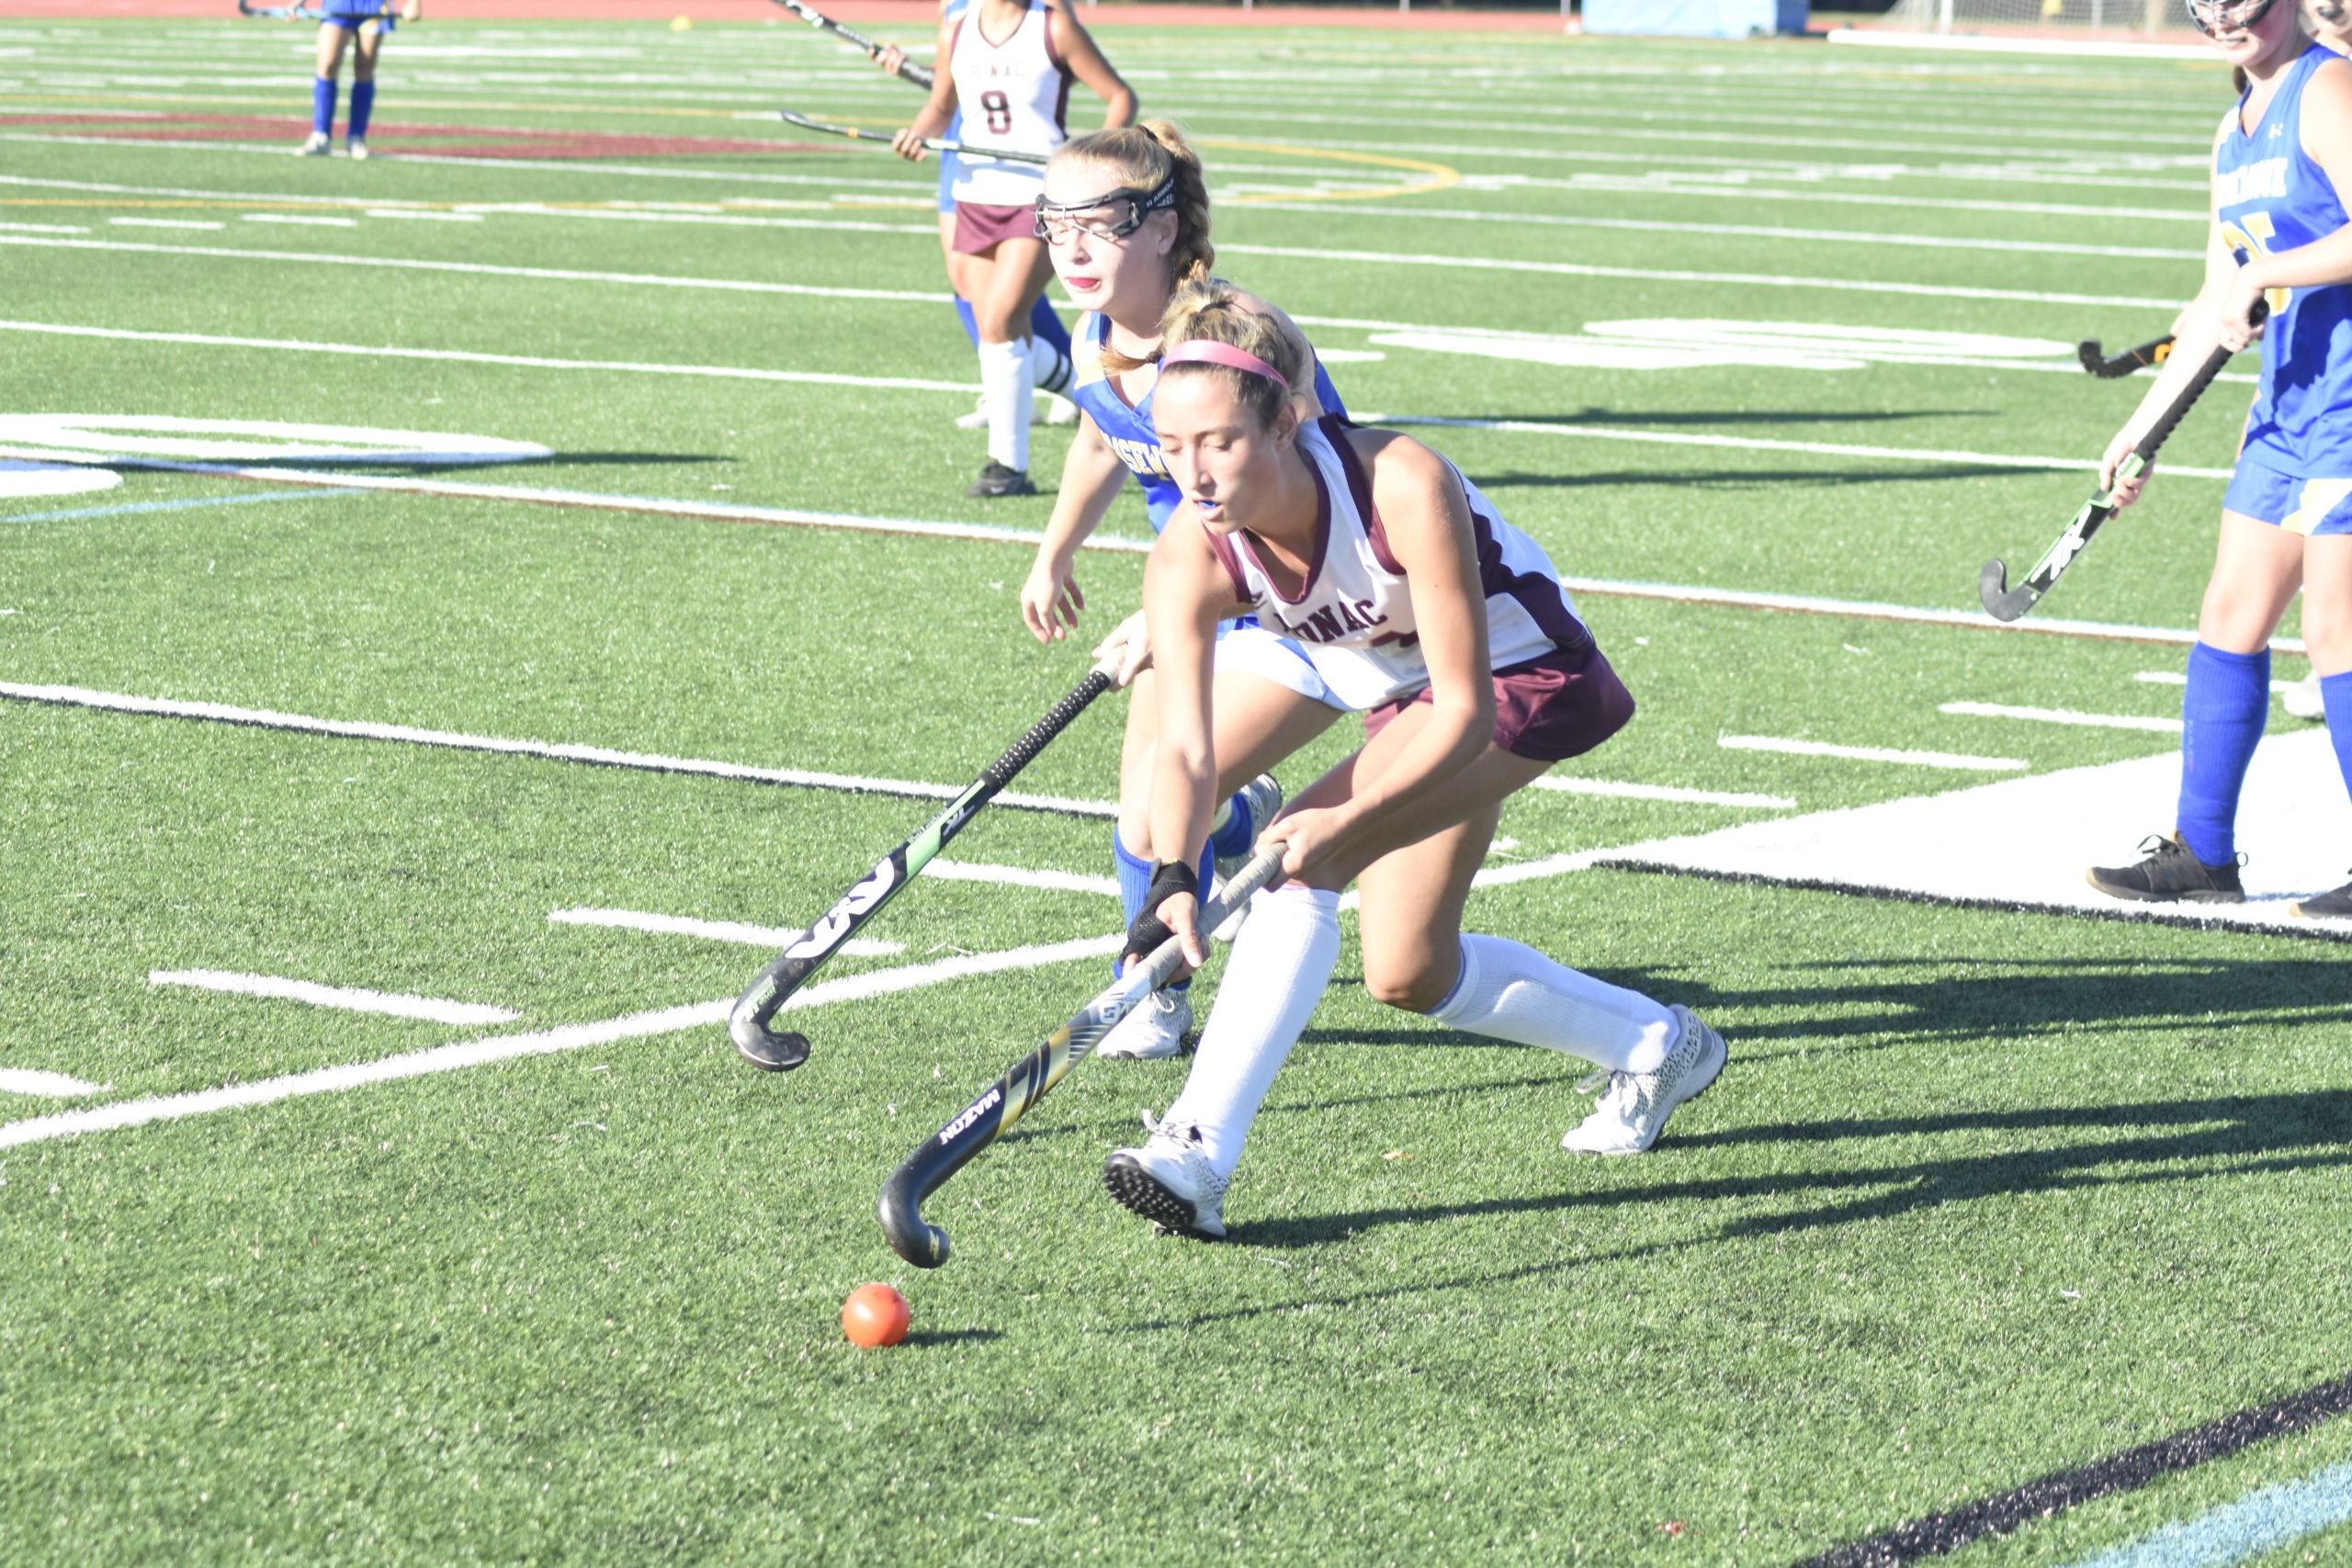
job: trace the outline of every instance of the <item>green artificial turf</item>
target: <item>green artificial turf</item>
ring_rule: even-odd
[[[0,1092],[0,1540],[20,1562],[1520,1562],[1781,1564],[2346,1374],[2344,1172],[2352,1144],[2345,946],[1592,869],[1481,890],[1469,922],[1703,1012],[1731,1041],[1730,1070],[1638,1160],[1563,1156],[1581,1063],[1454,1034],[1369,1000],[1354,942],[1254,1133],[1221,1247],[1163,1239],[1102,1193],[1096,1171],[1182,1083],[1184,1063],[1091,1062],[932,1202],[956,1256],[928,1274],[882,1244],[873,1196],[898,1160],[1102,985],[1097,956],[850,998],[796,1015],[817,1052],[788,1077],[750,1072],[710,1023],[68,1137],[28,1138],[31,1120],[727,999],[766,956],[758,945],[550,921],[581,908],[784,926],[810,919],[933,808],[917,800],[0,701],[0,1065],[99,1086],[68,1100]],[[2195,287],[2194,260],[2032,248],[2196,251],[2201,151],[2227,92],[2210,65],[1454,33],[1104,28],[1150,110],[1183,116],[1218,174],[1221,270],[1313,323],[1355,411],[1544,428],[1419,427],[1574,574],[1962,609],[1985,556],[2030,561],[2089,491],[2086,469],[2145,384],[1977,364],[1598,370],[1379,344],[1404,327],[1554,333],[1658,318],[2143,341]],[[367,165],[285,156],[299,130],[184,121],[169,141],[104,140],[88,115],[300,116],[301,34],[230,20],[0,25],[0,317],[242,344],[0,331],[0,411],[382,426],[541,443],[555,456],[423,478],[1035,530],[1052,501],[971,502],[973,365],[944,303],[924,170],[865,149],[532,156],[522,130],[790,141],[763,108],[897,124],[914,96],[803,28],[429,22],[388,44],[376,150]],[[1026,546],[391,491],[304,493],[216,475],[133,470],[111,491],[0,500],[0,682],[957,786],[1080,678],[1087,641],[1040,650],[1017,622]],[[2181,649],[1586,594],[1578,602],[1642,705],[1634,726],[1561,774],[1852,807],[1980,781],[1718,745],[1726,733],[2016,757],[2036,773],[2164,753],[2169,737],[1942,714],[1961,699],[2165,717]],[[1118,907],[1102,894],[930,878],[908,891],[826,980],[1108,934]],[[2338,1422],[1966,1548],[1952,1563],[2065,1565],[2352,1454]],[[2152,626],[2192,624],[2222,486],[2171,475],[2075,569],[2047,614]],[[1507,807],[1497,867],[1758,819],[1754,807],[1530,791]],[[510,1008],[514,1023],[464,1027],[149,984],[181,969],[228,970]],[[991,808],[947,852],[967,863],[1108,876],[1102,819]],[[1125,698],[1105,698],[1015,787],[1107,803]],[[873,1279],[910,1295],[909,1346],[861,1353],[840,1337],[841,1298]],[[2247,389],[2224,383],[2165,451],[2175,466],[2226,467]],[[1088,553],[1089,631],[1134,604],[1141,557]],[[316,353],[302,343],[604,363],[602,367]],[[1593,430],[1875,448],[1863,453],[1621,441]],[[1329,152],[1436,163],[1460,184],[1321,200],[1429,175]],[[1282,771],[1295,790],[1351,744],[1344,723]],[[673,286],[647,278],[907,292],[912,299]],[[308,254],[603,276],[326,265]],[[1459,266],[1461,257],[1640,271],[1639,277]],[[399,203],[483,209],[477,222],[376,217]],[[1684,229],[1514,225],[1461,213],[1685,225]],[[2343,1526],[2260,1560],[2330,1562]],[[2084,805],[2086,846],[2143,830]],[[1068,435],[1040,428],[1035,468],[1049,492]],[[808,373],[834,382],[675,374],[647,366]],[[1148,533],[1131,494],[1105,532]],[[1968,455],[2077,458],[2052,472]]]

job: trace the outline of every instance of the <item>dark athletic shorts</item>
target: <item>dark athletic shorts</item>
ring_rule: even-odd
[[[1500,749],[1533,761],[1555,761],[1577,756],[1600,746],[1630,722],[1635,702],[1594,643],[1575,650],[1560,650],[1492,673],[1497,707],[1494,740]],[[1411,704],[1430,701],[1427,688],[1411,698],[1382,705],[1363,715],[1368,739]]]
[[[955,207],[956,221],[953,248],[957,254],[984,254],[1004,239],[1035,238],[1035,205],[1002,206],[958,202]]]

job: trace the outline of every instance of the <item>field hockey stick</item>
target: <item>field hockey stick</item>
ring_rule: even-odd
[[[775,0],[777,4],[802,20],[839,37],[863,51],[871,58],[878,61],[886,47],[873,39],[834,20],[800,0]],[[928,90],[933,85],[934,74],[932,68],[904,58],[894,73],[913,85]]]
[[[2177,424],[2234,355],[2227,346],[2216,346],[2183,389],[2117,467],[2113,483],[2086,502],[2054,544],[2018,588],[2007,588],[2006,564],[1999,557],[1987,561],[1980,572],[1980,600],[1995,619],[2008,623],[2021,618],[2044,596],[2118,508],[2113,497],[2116,488],[2144,471]],[[2248,314],[2249,322],[2258,326],[2268,313],[2267,301],[2257,299]]]
[[[729,1017],[729,1032],[739,1053],[754,1066],[780,1073],[806,1062],[811,1046],[804,1033],[771,1028],[775,1014],[808,978],[922,870],[974,816],[1100,694],[1111,688],[1125,650],[1108,656],[944,809],[854,885],[815,925],[767,964],[737,1000]]]
[[[1008,150],[1002,150],[926,137],[920,143],[925,150],[973,158],[989,159],[1042,165],[1049,162],[1047,155]],[[820,121],[789,110],[777,110],[781,118],[800,128],[854,140],[874,141],[888,144],[893,141],[893,136]]]
[[[2176,339],[2170,333],[2110,357],[2105,356],[2098,339],[2083,340],[2078,345],[2078,356],[2086,371],[2104,378],[2116,378],[2128,376],[2142,368],[2160,367],[2169,356]]]
[[[1128,1012],[1171,978],[1183,960],[1181,939],[1171,936],[1119,978],[909,1156],[883,1186],[878,1205],[881,1227],[895,1253],[912,1265],[927,1269],[942,1266],[951,1254],[948,1235],[922,1218],[921,1204],[973,1157],[1009,1129],[1088,1055]],[[1196,929],[1206,933],[1220,926],[1250,896],[1279,876],[1286,846],[1277,843],[1254,859],[1201,908]]]
[[[238,9],[241,16],[264,19],[295,19],[323,20],[323,12],[315,8],[301,5],[288,6],[254,6],[246,0],[238,0]]]

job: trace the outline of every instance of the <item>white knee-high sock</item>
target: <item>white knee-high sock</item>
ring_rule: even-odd
[[[1061,393],[1067,389],[1072,372],[1072,362],[1067,355],[1042,337],[1032,337],[1027,344],[1035,389]]]
[[[1204,1155],[1220,1174],[1230,1176],[1238,1165],[1249,1128],[1278,1071],[1309,1020],[1329,981],[1340,947],[1338,893],[1294,886],[1260,896],[1234,947],[1183,1091],[1161,1121],[1191,1122],[1199,1128]]]
[[[1565,967],[1521,942],[1466,932],[1461,939],[1462,972],[1453,990],[1428,1016],[1454,1029],[1577,1055],[1605,1068],[1637,1073],[1656,1071],[1677,1037],[1679,1026],[1666,1007],[1645,996]]]
[[[982,343],[977,347],[985,402],[989,417],[989,455],[991,459],[1016,470],[1026,471],[1034,387],[1028,345],[1016,340],[1004,343]]]

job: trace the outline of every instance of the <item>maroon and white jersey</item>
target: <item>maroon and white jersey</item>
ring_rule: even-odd
[[[1034,0],[1017,29],[1001,44],[990,44],[982,34],[980,3],[970,5],[957,22],[948,59],[960,111],[960,136],[966,144],[1047,155],[1067,140],[1066,120],[1072,73],[1053,47],[1048,6]],[[952,195],[956,203],[1009,207],[1031,205],[1039,198],[1044,173],[1042,165],[981,157],[960,153]]]
[[[1334,694],[1351,709],[1364,710],[1419,693],[1429,682],[1406,574],[1391,552],[1372,497],[1368,476],[1347,437],[1345,421],[1329,414],[1299,431],[1298,446],[1316,479],[1319,498],[1316,542],[1306,580],[1295,598],[1283,595],[1263,570],[1246,532],[1208,539],[1230,575],[1238,600],[1252,604],[1263,628],[1296,642]],[[1503,670],[1559,650],[1576,650],[1591,643],[1543,547],[1504,520],[1473,483],[1448,461],[1471,512],[1479,574],[1486,596],[1491,669]]]

